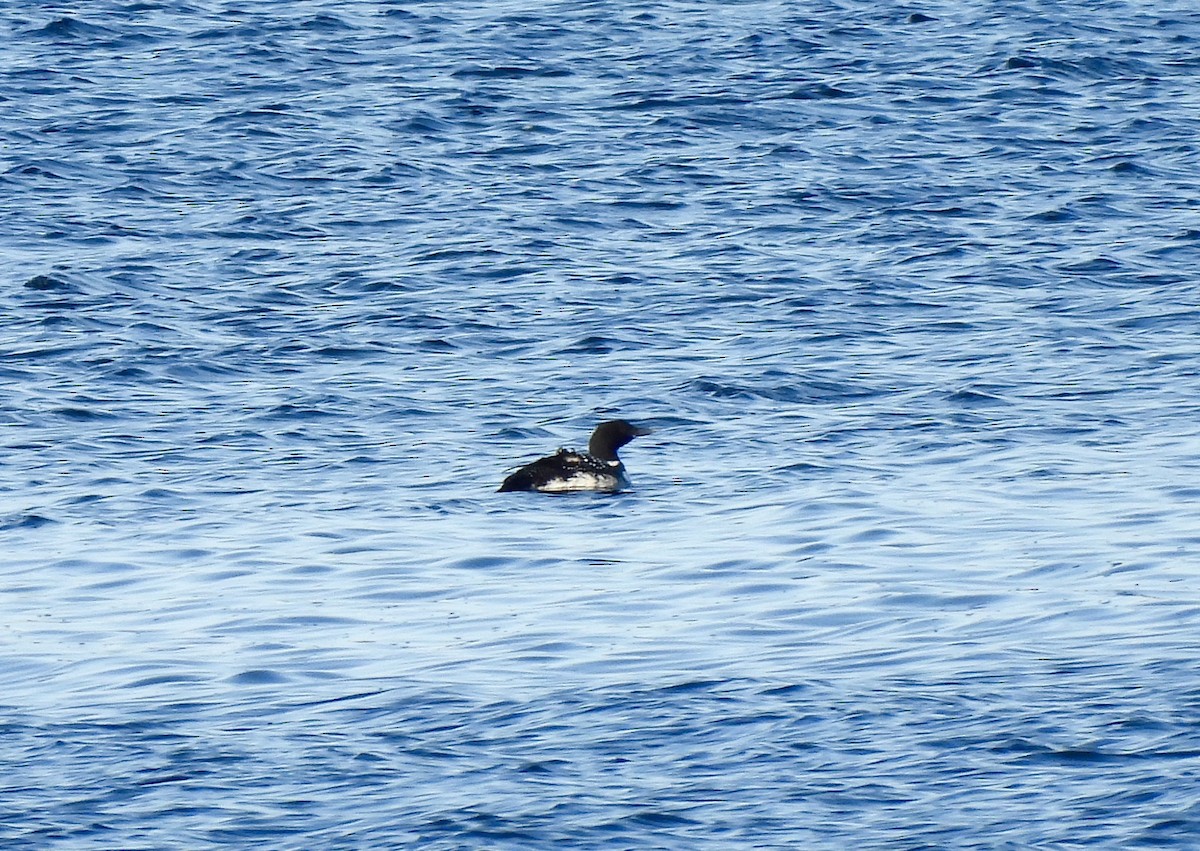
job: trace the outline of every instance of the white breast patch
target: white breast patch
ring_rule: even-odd
[[[620,483],[616,476],[609,474],[598,474],[587,472],[576,472],[568,478],[561,478],[553,479],[541,485],[539,489],[545,492],[558,493],[578,491],[604,491],[617,489]]]

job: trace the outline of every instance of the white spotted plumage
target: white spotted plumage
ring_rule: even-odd
[[[564,462],[564,466],[574,468],[566,475],[549,479],[538,486],[539,491],[553,493],[562,493],[580,491],[614,491],[629,487],[629,482],[624,473],[623,463],[617,462],[608,462],[580,453],[559,454]]]

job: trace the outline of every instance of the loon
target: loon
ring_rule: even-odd
[[[635,437],[651,434],[649,429],[636,426],[624,420],[614,420],[601,423],[592,434],[586,453],[560,448],[556,454],[542,458],[523,467],[507,477],[497,492],[532,491],[551,493],[586,491],[614,493],[630,486],[624,467],[616,452]]]

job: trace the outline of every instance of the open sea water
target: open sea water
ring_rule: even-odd
[[[650,2],[168,2],[4,3],[0,29],[0,844],[6,849],[1143,848],[1200,846],[1200,14],[1191,0]],[[618,415],[655,429],[623,450],[635,489],[619,496],[495,494],[504,474]]]

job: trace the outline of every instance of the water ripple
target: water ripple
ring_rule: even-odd
[[[941,3],[902,11],[854,1],[833,7],[559,4],[545,9],[312,2],[234,8],[106,2],[80,9],[20,8],[7,17],[0,244],[8,272],[0,346],[0,534],[3,538],[4,847],[497,847],[734,847],[1191,845],[1198,817],[1180,773],[1196,756],[1200,692],[1194,654],[1197,461],[1195,114],[1197,17],[1183,8],[1006,3],[985,13]],[[620,415],[655,428],[622,451],[636,489],[616,497],[508,498],[493,493],[507,469],[562,445],[582,446],[597,421]]]

